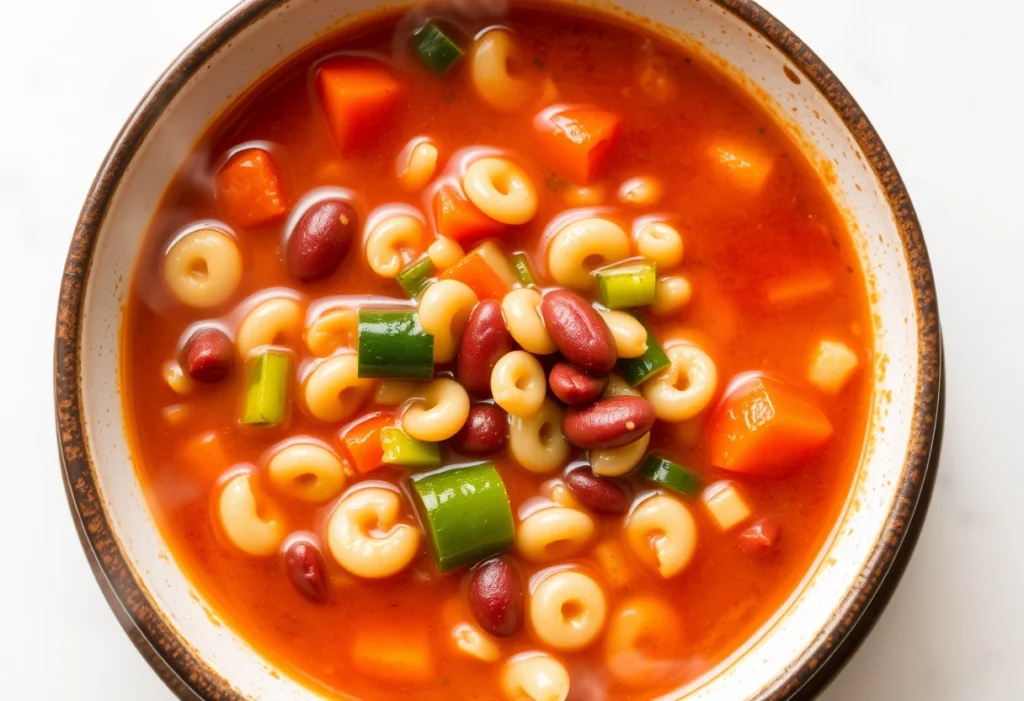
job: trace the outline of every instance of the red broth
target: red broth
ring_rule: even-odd
[[[272,75],[228,110],[195,147],[155,213],[135,273],[126,313],[124,395],[140,478],[174,556],[219,616],[282,671],[323,693],[344,699],[510,699],[501,679],[508,660],[528,651],[548,654],[569,673],[568,699],[649,699],[692,682],[734,653],[776,612],[806,574],[845,504],[864,440],[871,390],[871,334],[865,281],[846,227],[821,180],[799,150],[756,102],[703,61],[636,28],[597,16],[526,8],[514,5],[502,24],[510,28],[519,53],[512,71],[533,90],[527,104],[501,112],[473,88],[468,56],[440,77],[418,65],[407,47],[412,21],[387,14],[339,35]],[[587,451],[574,448],[558,468],[540,475],[522,468],[506,449],[491,457],[507,490],[517,529],[538,508],[577,508],[596,525],[594,534],[567,557],[533,563],[516,547],[503,555],[520,577],[528,604],[543,576],[568,567],[596,581],[606,603],[606,621],[581,650],[563,650],[545,643],[528,617],[510,638],[482,635],[492,660],[477,660],[455,645],[453,627],[476,624],[468,606],[469,567],[439,573],[428,538],[422,538],[414,559],[395,576],[366,580],[341,567],[327,547],[327,521],[343,498],[367,484],[394,485],[400,496],[399,522],[417,531],[426,527],[411,497],[408,476],[431,469],[387,466],[362,474],[340,438],[342,427],[382,408],[371,397],[344,421],[318,421],[303,401],[302,382],[318,363],[298,332],[274,340],[292,355],[286,422],[259,428],[240,423],[249,377],[239,356],[223,379],[211,383],[166,381],[166,370],[188,365],[182,349],[194,329],[214,325],[236,344],[243,317],[261,300],[283,295],[296,300],[308,326],[331,307],[377,306],[388,299],[415,309],[396,282],[373,272],[364,251],[368,217],[402,206],[421,212],[434,239],[432,194],[453,160],[473,161],[483,153],[499,153],[519,163],[537,187],[536,215],[493,236],[506,253],[526,251],[541,291],[561,287],[545,260],[559,216],[580,217],[579,199],[593,198],[594,213],[624,228],[635,256],[637,223],[661,220],[681,234],[683,262],[658,272],[692,289],[692,300],[662,316],[641,310],[659,344],[693,343],[711,358],[718,373],[712,400],[693,419],[655,422],[648,447],[697,475],[704,489],[688,496],[660,489],[693,516],[697,549],[682,571],[667,579],[631,546],[624,524],[630,517],[556,504],[567,468],[586,460]],[[402,86],[400,96],[382,107],[381,125],[341,148],[316,90],[316,73],[324,56],[351,52],[379,57]],[[340,187],[359,217],[358,234],[337,270],[320,280],[301,283],[285,265],[284,237],[314,189]],[[242,257],[241,277],[222,302],[198,309],[177,299],[164,280],[165,253],[184,233],[210,224],[230,233]],[[621,117],[621,130],[593,173],[589,191],[578,192],[581,170],[540,139],[533,118],[544,106],[586,104]],[[302,438],[319,442],[345,464],[345,491],[315,504],[284,495],[267,476],[267,462],[281,443]],[[787,425],[743,455],[723,419],[726,392],[744,372],[764,375],[785,389],[773,404],[798,403]],[[241,472],[249,475],[260,519],[274,518],[288,539],[266,556],[247,555],[226,536],[218,503],[226,482]],[[219,172],[240,146],[264,147],[277,173],[275,188],[240,189],[243,208],[227,200]],[[298,536],[311,540],[323,553],[325,601],[312,601],[292,584],[281,551]],[[439,150],[437,175],[425,189],[408,190],[397,180],[396,160],[414,137],[428,138]],[[814,421],[796,416],[808,407],[832,427],[825,441],[763,476],[764,451],[785,456],[811,439]],[[716,523],[707,499],[726,483],[749,510],[726,529]],[[622,609],[635,606],[657,619],[656,631],[631,641],[623,634]],[[664,187],[659,202],[622,202],[621,184],[641,176]],[[836,343],[858,362],[853,372],[813,361],[822,339]],[[627,489],[636,509],[657,487],[634,472],[613,480]],[[450,17],[469,36],[491,24]],[[719,447],[723,439],[737,461],[725,470]],[[443,464],[474,462],[446,448]],[[625,646],[635,654],[613,658]]]

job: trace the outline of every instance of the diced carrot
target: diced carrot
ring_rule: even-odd
[[[375,677],[389,683],[424,684],[436,678],[435,660],[431,643],[425,635],[407,627],[400,630],[358,628],[353,636],[351,652],[353,665],[360,673]]]
[[[187,470],[192,474],[212,477],[221,474],[231,463],[225,446],[222,434],[214,430],[210,430],[191,437],[178,448],[178,456]]]
[[[622,119],[618,114],[594,108],[572,108],[552,113],[546,110],[535,118],[534,124],[540,135],[542,149],[554,168],[566,175],[579,185],[587,185],[594,177],[606,158],[608,152],[618,138],[621,130]]]
[[[500,275],[485,258],[478,248],[468,254],[460,261],[440,274],[438,278],[456,280],[464,283],[474,291],[479,299],[492,299],[501,301],[511,288],[511,284]]]
[[[810,271],[801,274],[768,280],[765,284],[765,292],[768,303],[775,305],[789,305],[803,303],[828,292],[834,287],[835,281],[830,274],[820,271]]]
[[[746,146],[735,143],[726,142],[713,144],[709,147],[708,152],[712,160],[720,164],[733,183],[751,192],[756,192],[762,189],[771,173],[774,164],[770,157]]]
[[[247,148],[233,155],[217,174],[218,199],[222,200],[231,223],[246,227],[253,227],[269,222],[287,212],[287,204],[273,160],[268,152],[259,148]]]
[[[500,235],[504,230],[504,224],[489,217],[480,210],[453,185],[444,185],[438,189],[434,199],[434,214],[436,227],[439,234],[462,243],[471,242],[492,236]]]
[[[366,57],[345,56],[327,61],[318,69],[316,82],[319,98],[336,144],[344,152],[368,144],[379,132],[396,110],[402,91],[402,85],[385,63]]]
[[[778,478],[787,476],[825,445],[833,430],[831,423],[820,409],[778,380],[762,376],[756,376],[742,382],[726,395],[713,414],[708,424],[708,452],[712,465],[738,472]]]
[[[366,417],[346,427],[341,434],[341,441],[348,451],[354,466],[360,473],[366,473],[383,466],[383,448],[381,442],[381,432],[383,428],[393,425],[395,418],[391,412],[379,412]]]

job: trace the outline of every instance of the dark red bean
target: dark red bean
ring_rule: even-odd
[[[651,430],[655,420],[654,408],[649,402],[641,397],[625,396],[618,396],[602,400],[583,408],[571,408],[565,413],[562,428],[566,439],[575,446],[586,449],[620,447],[636,440]]]
[[[351,203],[343,199],[326,199],[310,205],[298,220],[287,241],[285,258],[289,272],[301,281],[308,282],[326,278],[335,272],[349,251],[358,229],[358,216]]]
[[[549,377],[549,385],[554,395],[561,401],[570,406],[579,406],[592,403],[600,397],[606,387],[608,379],[607,375],[594,375],[586,372],[566,362],[559,362],[551,370]]]
[[[290,580],[299,592],[313,601],[322,601],[326,599],[327,593],[326,571],[322,554],[317,546],[307,540],[297,540],[289,546],[285,554],[285,568]]]
[[[629,497],[624,487],[616,481],[594,475],[589,467],[575,469],[568,473],[564,480],[567,487],[583,505],[594,511],[612,514],[620,514],[625,512],[630,502]]]
[[[507,561],[499,558],[487,561],[476,568],[471,575],[468,598],[470,609],[480,625],[487,633],[500,637],[512,636],[519,628],[522,620],[523,606],[523,596],[522,587],[518,573]]]
[[[491,374],[497,361],[512,349],[512,339],[505,324],[500,303],[492,299],[487,299],[478,303],[472,311],[466,324],[460,345],[457,361],[456,375],[459,382],[470,392],[489,394]]]
[[[571,363],[588,372],[601,373],[611,370],[617,359],[613,336],[604,320],[583,297],[567,290],[556,290],[545,295],[539,308],[548,331],[562,355]]]
[[[223,331],[214,327],[202,327],[194,332],[186,342],[184,348],[185,370],[189,377],[199,382],[208,383],[218,382],[227,376],[232,367],[234,358],[234,348],[231,340]]]
[[[776,549],[781,537],[781,526],[776,518],[768,516],[760,519],[743,530],[738,536],[740,547],[749,554],[763,556]]]
[[[498,452],[504,447],[508,436],[508,421],[506,412],[497,405],[482,403],[471,406],[465,425],[448,441],[452,448],[466,456],[479,457],[488,456]]]

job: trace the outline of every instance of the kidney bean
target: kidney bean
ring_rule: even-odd
[[[618,396],[602,400],[583,408],[571,408],[565,413],[562,428],[566,439],[575,446],[586,449],[597,448],[613,448],[622,446],[634,441],[649,432],[655,421],[653,406],[646,400],[640,397],[626,396]]]
[[[564,480],[567,487],[580,502],[592,510],[604,513],[620,514],[625,512],[629,504],[629,498],[624,487],[613,480],[594,475],[589,466],[572,470],[566,475]]]
[[[186,342],[184,347],[185,371],[194,380],[205,383],[218,382],[228,375],[233,364],[234,352],[232,341],[223,331],[214,327],[202,327],[195,331]]]
[[[326,199],[310,205],[298,220],[287,241],[285,258],[289,272],[301,281],[308,282],[326,278],[337,270],[350,249],[358,228],[358,216],[351,203],[342,199]]]
[[[597,400],[603,392],[608,380],[607,375],[592,375],[564,361],[556,364],[551,370],[549,376],[549,386],[557,398],[566,404],[572,406],[578,406],[588,404]]]
[[[472,405],[467,419],[463,426],[449,441],[450,446],[462,454],[474,457],[488,456],[498,452],[504,447],[508,436],[508,423],[506,411],[495,405],[483,403]]]
[[[478,303],[472,311],[466,324],[461,341],[457,361],[456,375],[459,382],[470,392],[489,393],[491,376],[494,367],[498,360],[512,349],[512,339],[506,327],[499,302],[490,298]]]
[[[471,575],[468,598],[470,610],[480,625],[487,633],[500,637],[512,636],[520,627],[523,610],[523,596],[522,587],[518,573],[507,561],[497,558],[485,562],[476,568]]]
[[[768,516],[760,519],[743,530],[738,536],[740,547],[746,552],[752,555],[763,556],[775,549],[781,538],[781,526],[776,518]]]
[[[610,371],[615,364],[617,359],[613,336],[604,320],[583,297],[567,290],[556,290],[545,295],[539,308],[548,331],[562,355],[570,362],[584,370],[597,373]]]
[[[327,583],[325,567],[323,557],[318,547],[314,544],[305,540],[297,540],[290,545],[285,554],[285,568],[290,580],[297,590],[309,599],[316,601],[322,601],[326,599],[327,593]]]

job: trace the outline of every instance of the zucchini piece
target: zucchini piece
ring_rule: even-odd
[[[439,75],[444,73],[449,69],[465,55],[465,50],[456,39],[453,32],[447,32],[432,20],[414,32],[410,39],[412,50],[423,65]]]
[[[288,402],[288,392],[291,364],[291,357],[289,353],[275,350],[266,350],[248,359],[248,382],[242,424],[265,427],[281,425],[285,422]]]
[[[429,258],[425,258],[412,264],[397,275],[396,280],[409,297],[414,300],[418,300],[424,290],[430,283],[435,274],[435,267]]]
[[[358,377],[363,378],[430,379],[433,375],[433,351],[434,337],[423,330],[419,323],[416,311],[401,310],[360,309],[358,331]]]
[[[633,358],[620,358],[617,362],[617,366],[624,378],[631,386],[636,387],[643,383],[670,365],[670,361],[667,355],[642,317],[638,314],[630,312],[640,322],[648,332],[647,341],[647,349],[641,356]]]
[[[528,260],[525,253],[521,252],[515,252],[511,258],[511,262],[520,283],[525,286],[536,285],[536,280],[530,268]]]
[[[653,454],[644,459],[640,469],[640,474],[651,482],[686,496],[694,498],[698,496],[702,487],[702,481],[695,473],[666,458]]]
[[[598,270],[594,273],[597,279],[599,296],[602,304],[610,309],[624,309],[649,305],[654,302],[657,283],[656,270],[654,263],[647,261],[640,261],[621,264]]]
[[[392,426],[381,429],[380,441],[383,452],[383,463],[388,464],[415,467],[435,467],[441,465],[441,457],[440,444],[422,441],[413,438],[397,427]]]
[[[465,565],[473,564],[510,548],[514,540],[514,526],[510,502],[503,482],[495,466],[490,462],[462,467],[450,468],[414,476],[411,480],[412,488],[423,523],[429,536],[438,569],[443,572]]]

